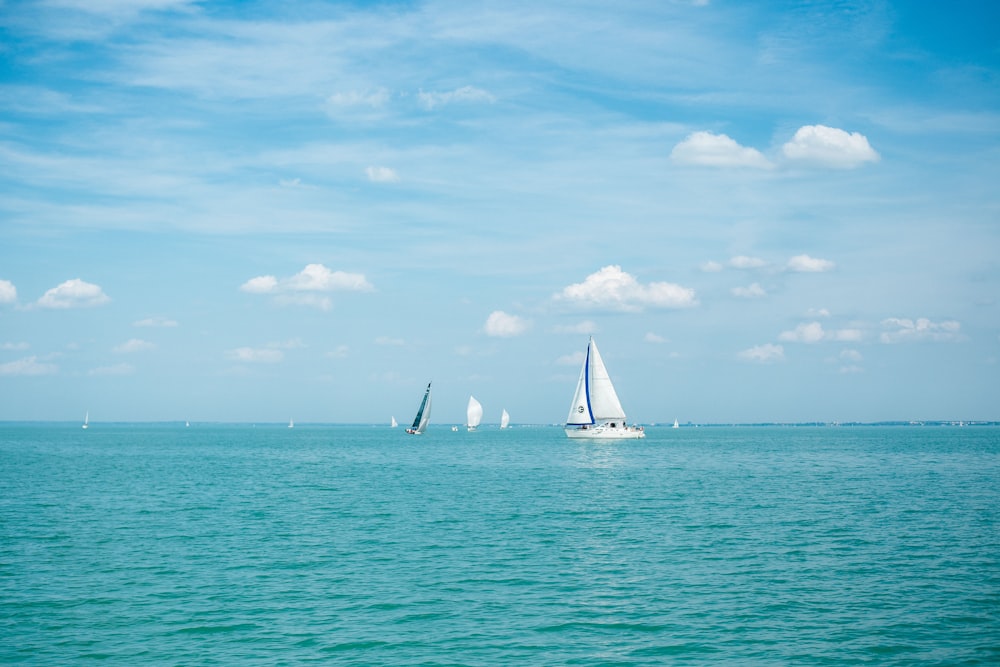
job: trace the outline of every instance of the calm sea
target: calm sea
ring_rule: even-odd
[[[472,434],[437,426],[418,438],[386,426],[94,424],[86,432],[77,425],[0,424],[0,663],[146,665],[292,665],[312,662],[357,665],[525,665],[800,664],[955,665],[1000,664],[1000,427],[755,427],[649,428],[647,440],[604,443],[569,441],[557,427],[487,428]]]

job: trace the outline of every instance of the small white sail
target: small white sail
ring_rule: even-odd
[[[500,424],[500,429],[505,429],[509,427],[510,417],[506,409],[503,409]]]
[[[472,396],[470,397],[467,408],[467,427],[469,431],[475,430],[481,422],[483,414],[483,408],[479,401]]]
[[[673,428],[679,428],[679,423],[677,419],[675,419],[673,423],[672,429]]]
[[[288,426],[289,429],[294,428],[294,423],[293,419],[290,419]]]
[[[82,429],[87,429],[89,426],[89,411],[87,411],[85,415],[85,419],[82,425]]]
[[[394,416],[392,416],[391,419],[391,428],[395,428],[399,425],[398,424]]]

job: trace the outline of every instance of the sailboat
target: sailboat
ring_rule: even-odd
[[[398,422],[396,420],[394,416],[392,416],[391,419],[391,428],[395,428],[398,426]]]
[[[409,434],[423,434],[430,419],[431,409],[431,382],[428,385],[421,403],[411,427],[404,430]]]
[[[672,428],[679,428],[679,423],[677,419],[675,417]]]
[[[645,438],[645,433],[641,427],[627,426],[625,414],[595,342],[591,336],[586,355],[565,427],[566,435],[571,438],[608,439]]]
[[[290,419],[288,426],[289,429],[294,428],[294,423],[293,419]]]
[[[500,429],[505,429],[509,427],[510,417],[506,409],[503,409],[500,424]]]
[[[85,415],[85,419],[82,425],[82,429],[88,429],[89,425],[89,411],[87,411]]]
[[[479,401],[472,396],[471,395],[467,407],[467,427],[468,431],[474,431],[480,424],[483,414],[483,408]]]

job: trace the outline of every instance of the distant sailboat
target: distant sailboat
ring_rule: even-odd
[[[586,355],[565,427],[566,435],[571,438],[604,439],[645,438],[645,433],[641,427],[627,426],[625,414],[595,342],[591,336]]]
[[[88,429],[89,425],[89,411],[87,411],[85,415],[85,419],[82,425],[82,429]]]
[[[503,409],[500,424],[500,429],[505,429],[509,427],[510,417],[506,409]]]
[[[294,423],[293,419],[290,419],[288,426],[289,429],[294,428]]]
[[[395,428],[399,425],[393,415],[391,418],[391,428]]]
[[[480,425],[483,414],[483,408],[479,401],[472,396],[470,397],[467,408],[467,427],[468,431],[474,431]]]
[[[675,419],[673,423],[672,429],[673,428],[679,428],[679,424],[677,419]]]
[[[429,383],[411,427],[406,429],[406,433],[411,434],[423,434],[430,419],[431,409],[431,383]]]
[[[185,422],[185,427],[190,427],[190,422],[188,421]]]

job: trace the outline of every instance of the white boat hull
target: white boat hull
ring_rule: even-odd
[[[645,432],[641,427],[629,426],[617,426],[613,427],[608,424],[599,424],[594,426],[580,427],[569,426],[565,428],[566,435],[570,438],[575,439],[637,439],[645,437]]]

